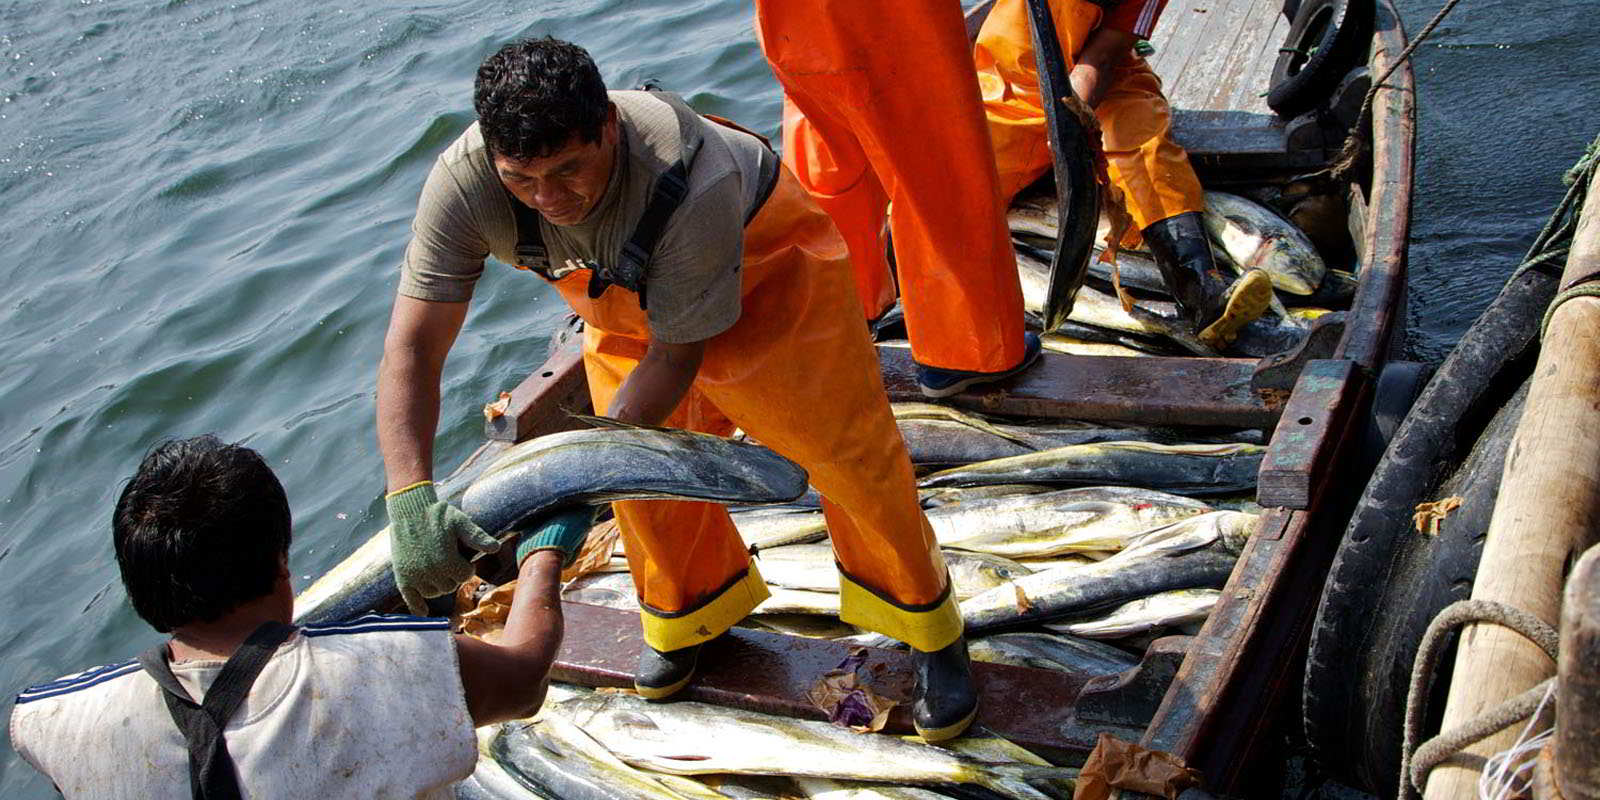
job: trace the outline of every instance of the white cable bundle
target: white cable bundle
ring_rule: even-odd
[[[1478,800],[1509,800],[1527,795],[1532,783],[1531,773],[1537,762],[1538,752],[1554,737],[1554,725],[1530,737],[1534,725],[1540,720],[1545,707],[1554,695],[1557,685],[1556,681],[1551,681],[1541,702],[1528,720],[1516,743],[1508,750],[1495,754],[1487,759],[1478,781]]]

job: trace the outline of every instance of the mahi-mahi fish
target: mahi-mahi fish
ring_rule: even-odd
[[[831,545],[821,543],[793,545],[765,550],[757,554],[762,577],[770,586],[820,592],[839,592],[839,575]],[[1030,573],[1030,569],[1009,559],[981,552],[945,552],[944,557],[951,579],[954,594],[959,598],[971,596]]]
[[[1267,208],[1245,198],[1223,192],[1207,191],[1205,195],[1206,210],[1203,216],[1209,234],[1241,270],[1260,268],[1266,271],[1276,289],[1295,295],[1310,295],[1323,280],[1326,266],[1308,237],[1292,223]]]
[[[1214,589],[1177,589],[1130,601],[1106,612],[1089,618],[1049,624],[1045,627],[1059,633],[1095,639],[1114,639],[1146,633],[1157,629],[1178,626],[1206,619],[1220,598],[1221,592]]]
[[[524,788],[522,794],[487,794],[494,799],[552,797],[571,800],[726,800],[725,796],[698,781],[680,776],[652,772],[629,766],[571,722],[560,715],[540,714],[538,720],[509,722],[498,727],[482,753],[496,769],[475,769],[474,782],[504,791],[507,777]]]
[[[695,432],[639,428],[608,428],[554,433],[509,448],[484,469],[462,497],[462,509],[492,536],[509,537],[515,525],[545,510],[569,504],[606,502],[622,499],[669,498],[748,503],[787,502],[805,493],[807,476],[802,468],[760,445]],[[393,608],[400,600],[391,569],[388,532],[386,528],[298,596],[296,603],[298,623],[349,619],[372,610]]]
[[[1079,568],[1047,570],[1035,573],[961,602],[960,607],[968,635],[1050,621],[1118,605],[1169,590],[1195,588],[1220,588],[1227,580],[1257,517],[1240,512],[1218,511],[1175,524],[1190,525],[1210,517],[1220,535],[1209,543],[1187,550],[1160,550],[1131,548],[1097,563]]]
[[[624,694],[591,694],[547,704],[540,717],[564,716],[625,763],[652,771],[684,775],[722,773],[802,776],[925,786],[973,784],[1016,798],[1049,798],[1037,786],[1073,776],[1067,769],[1015,763],[992,763],[908,739],[882,735],[861,735],[827,723],[740,711],[688,701],[658,705]]]
[[[1183,494],[1230,494],[1254,488],[1265,447],[1245,443],[1165,445],[1142,442],[1107,442],[1063,447],[963,466],[936,472],[921,479],[919,487],[969,486],[1002,483],[1038,483],[1062,485],[1116,485],[1145,487]]]
[[[983,552],[1014,559],[1043,558],[1070,552],[1120,550],[1145,531],[1212,510],[1206,503],[1174,494],[1134,487],[1098,486],[972,501],[928,510],[926,514],[941,547]]]
[[[1092,676],[1120,673],[1137,665],[1138,658],[1111,645],[1071,635],[1031,632],[996,633],[968,641],[971,658],[978,661],[1053,670],[1083,676]]]

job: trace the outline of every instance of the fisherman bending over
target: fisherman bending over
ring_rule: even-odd
[[[499,645],[450,633],[447,619],[371,615],[348,622],[292,626],[294,596],[287,566],[292,519],[281,483],[255,451],[206,436],[161,444],[147,456],[121,494],[113,516],[113,542],[124,585],[137,614],[171,639],[131,661],[101,667],[27,689],[17,697],[10,728],[13,747],[67,798],[286,797],[453,798],[450,785],[472,773],[477,754],[473,727],[531,715],[541,704],[561,634],[558,576],[563,552],[526,546],[513,605]]]
[[[1202,340],[1219,348],[1231,343],[1239,328],[1262,315],[1271,299],[1271,281],[1264,271],[1251,270],[1231,284],[1216,265],[1201,218],[1204,207],[1203,190],[1185,151],[1172,139],[1170,110],[1155,72],[1133,50],[1135,42],[1149,38],[1166,0],[1050,0],[1049,6],[1074,93],[1096,112],[1111,181],[1120,191],[1181,312]],[[1003,205],[1053,166],[1025,0],[997,0],[978,33],[973,54]],[[786,162],[814,192],[837,181],[848,154],[836,153],[826,127],[786,106],[784,129]],[[859,283],[887,270],[882,246],[852,248]],[[906,78],[907,85],[922,85],[920,78]]]
[[[676,94],[608,90],[584,49],[549,38],[510,44],[480,65],[474,90],[478,120],[439,157],[419,200],[378,380],[379,439],[387,471],[397,581],[410,601],[449,592],[472,571],[456,548],[484,537],[437,499],[430,480],[441,370],[487,256],[518,266],[558,291],[585,322],[584,363],[594,408],[624,421],[731,435],[735,427],[806,468],[820,493],[841,576],[841,619],[910,643],[920,666],[914,713],[916,727],[931,739],[958,735],[977,708],[960,618],[940,550],[919,507],[911,464],[892,416],[852,284],[847,251],[834,226],[757,135],[693,113]],[[701,646],[751,612],[769,593],[723,505],[678,500],[613,503],[641,604],[644,640],[634,685],[648,699],[666,698],[690,682]],[[545,525],[548,535],[581,540],[590,519],[585,511]]]

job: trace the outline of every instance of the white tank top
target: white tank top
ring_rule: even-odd
[[[467,710],[454,643],[445,619],[370,615],[351,622],[308,625],[290,637],[273,655],[224,733],[244,798],[451,798],[453,784],[471,774],[477,757],[475,734]],[[134,660],[101,667],[30,688],[19,694],[10,721],[11,743],[22,756],[51,779],[66,798],[180,798],[189,796],[188,751],[156,684]],[[173,663],[174,675],[197,700],[222,668],[221,660]]]

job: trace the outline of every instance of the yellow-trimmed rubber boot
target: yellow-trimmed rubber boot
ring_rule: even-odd
[[[694,676],[702,643],[679,649],[665,652],[655,650],[647,645],[642,648],[634,681],[635,689],[642,698],[654,701],[665,700],[684,688]]]
[[[976,716],[978,695],[972,678],[967,646],[964,637],[939,650],[931,652],[911,651],[916,669],[916,680],[912,708],[913,723],[917,732],[925,741],[936,742],[955,738],[965,732]]]
[[[1143,229],[1143,236],[1181,313],[1201,341],[1219,350],[1231,344],[1241,328],[1262,315],[1272,299],[1271,280],[1263,270],[1251,269],[1232,283],[1219,271],[1201,216],[1198,212],[1186,212],[1153,223]]]

